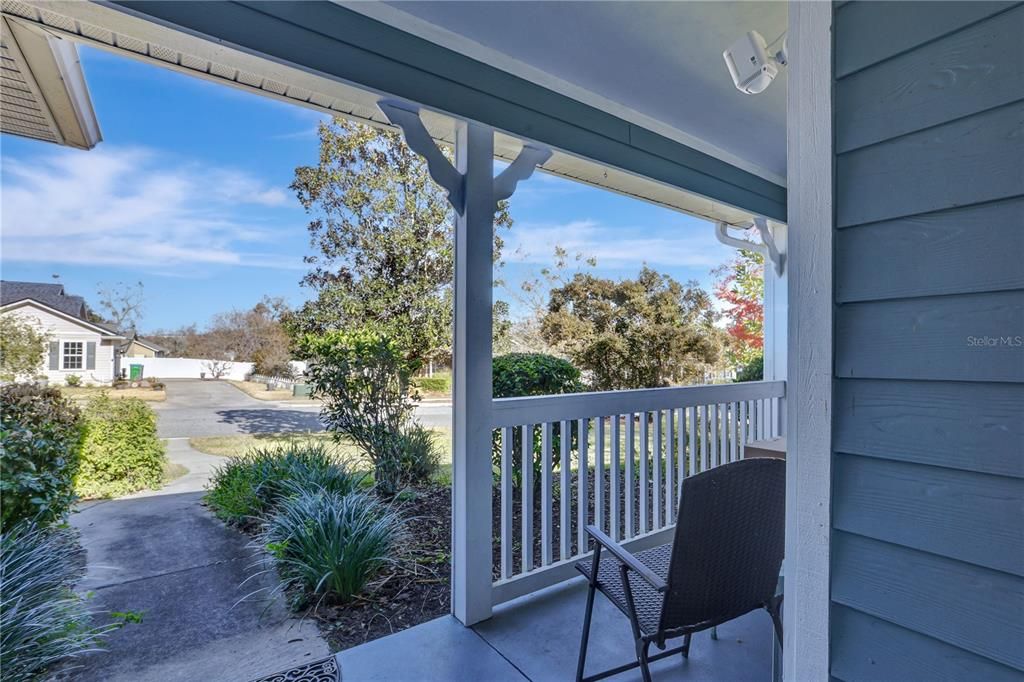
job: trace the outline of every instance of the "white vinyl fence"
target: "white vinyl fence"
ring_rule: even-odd
[[[142,373],[143,377],[156,377],[162,379],[192,378],[198,379],[205,373],[206,378],[214,378],[214,366],[218,365],[226,370],[221,379],[244,380],[253,370],[253,362],[229,362],[190,358],[134,358],[126,357],[121,359],[121,367],[125,372],[125,377],[131,377],[131,365],[142,365],[144,369]],[[305,371],[305,362],[291,361],[292,368],[298,373]]]

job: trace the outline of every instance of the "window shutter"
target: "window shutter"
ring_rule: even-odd
[[[95,370],[96,352],[96,342],[87,342],[86,347],[86,370]]]
[[[51,341],[49,344],[49,370],[59,370],[59,342]]]

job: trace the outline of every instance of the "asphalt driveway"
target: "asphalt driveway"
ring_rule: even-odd
[[[228,382],[210,380],[170,379],[166,381],[167,399],[161,403],[152,403],[158,414],[158,435],[163,438],[237,435],[244,434],[323,431],[324,427],[319,418],[319,405],[311,403],[306,404],[283,401],[264,401],[253,398]],[[451,405],[446,403],[428,402],[417,407],[416,419],[426,427],[448,427],[451,423]]]
[[[298,404],[285,402],[256,400],[226,381],[181,380],[166,380],[167,399],[163,402],[153,404],[158,416],[158,436],[168,438],[290,432],[322,431],[324,428],[319,418],[319,406],[312,404]]]

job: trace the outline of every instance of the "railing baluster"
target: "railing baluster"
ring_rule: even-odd
[[[552,516],[553,512],[552,437],[552,426],[551,422],[545,422],[542,427],[542,456],[543,460],[541,474],[541,557],[542,565],[546,566],[552,562],[553,556],[553,521]]]
[[[652,500],[653,506],[652,529],[659,529],[662,525],[662,463],[663,459],[662,448],[662,412],[658,409],[654,414],[652,448],[651,446],[653,471],[652,486]]]
[[[609,530],[612,540],[620,541],[621,517],[621,472],[620,415],[611,415],[611,431],[610,435],[611,449],[610,492]]]
[[[572,422],[563,420],[560,424],[560,504],[559,555],[560,561],[568,558],[570,550],[571,524],[571,514],[572,510],[571,499],[571,430]]]
[[[687,463],[686,422],[687,408],[678,408],[677,450],[677,489],[675,493],[677,507],[683,481],[687,474]]]
[[[711,411],[708,427],[710,431],[710,445],[709,468],[716,466],[721,463],[720,460],[718,431],[719,413],[719,404],[710,405]]]
[[[512,444],[513,430],[510,426],[501,430],[500,512],[501,577],[507,578],[512,574],[513,548],[513,522],[512,505],[513,491],[512,486],[513,460],[513,449]]]
[[[588,482],[589,473],[588,456],[589,419],[579,419],[577,423],[579,436],[577,482],[577,540],[576,553],[580,554],[587,551],[587,541],[586,526],[588,522],[588,511],[589,505]]]
[[[763,440],[765,437],[765,401],[760,399],[757,403],[757,440]]]
[[[729,405],[726,403],[720,405],[719,421],[720,431],[720,452],[719,465],[729,462]]]
[[[634,414],[630,413],[626,415],[625,431],[626,447],[624,455],[625,459],[624,491],[625,495],[625,539],[634,537],[634,513],[635,505],[634,494],[635,490],[634,471],[635,452],[634,425]]]
[[[649,529],[649,519],[650,507],[648,494],[650,473],[649,468],[649,458],[648,428],[649,412],[640,412],[640,448],[639,453],[640,475],[639,489],[640,527],[640,533],[646,533]]]
[[[748,401],[742,401],[740,404],[740,419],[739,458],[741,459],[745,458],[745,448],[748,438],[748,428],[747,424],[748,412]]]
[[[738,416],[739,410],[738,403],[734,402],[730,406],[729,437],[730,439],[730,461],[737,461],[738,457],[738,450],[739,428]]]
[[[604,445],[605,417],[597,417],[595,421],[596,428],[595,433],[595,448],[594,455],[595,465],[594,488],[594,525],[602,530],[606,530],[604,523],[604,499],[605,483],[604,466],[605,462]]]
[[[533,569],[534,530],[533,509],[534,477],[533,424],[528,424],[521,427],[522,454],[521,473],[521,517],[522,535],[521,539],[522,569],[524,573]]]
[[[701,462],[700,471],[706,471],[709,467],[708,438],[708,413],[709,415],[708,405],[701,405],[701,411],[699,428],[700,446],[700,456]]]
[[[670,409],[665,412],[666,424],[665,443],[666,447],[665,486],[665,526],[674,523],[675,519],[674,511],[675,507],[674,464],[673,458],[674,454],[674,424],[675,410]]]

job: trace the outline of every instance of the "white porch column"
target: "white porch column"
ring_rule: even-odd
[[[464,178],[465,211],[456,214],[455,249],[453,385],[453,490],[452,606],[455,617],[467,626],[491,617],[492,514],[491,485],[492,317],[493,228],[495,209],[493,178],[493,131],[479,124],[458,122],[456,134],[456,169]]]
[[[789,322],[787,477],[783,675],[786,681],[829,680],[831,488],[831,431],[833,375],[833,284],[832,261],[833,219],[832,77],[832,2],[790,2],[788,40],[790,56],[787,107],[788,226],[793,230],[787,257],[791,300]]]
[[[788,353],[788,266],[784,268],[781,276],[767,259],[764,270],[764,329],[764,380],[768,381],[787,380]],[[788,253],[788,229],[785,224],[771,223],[772,232],[777,249],[785,258]],[[780,398],[779,403],[779,414],[774,415],[779,435],[786,435],[786,398]]]

